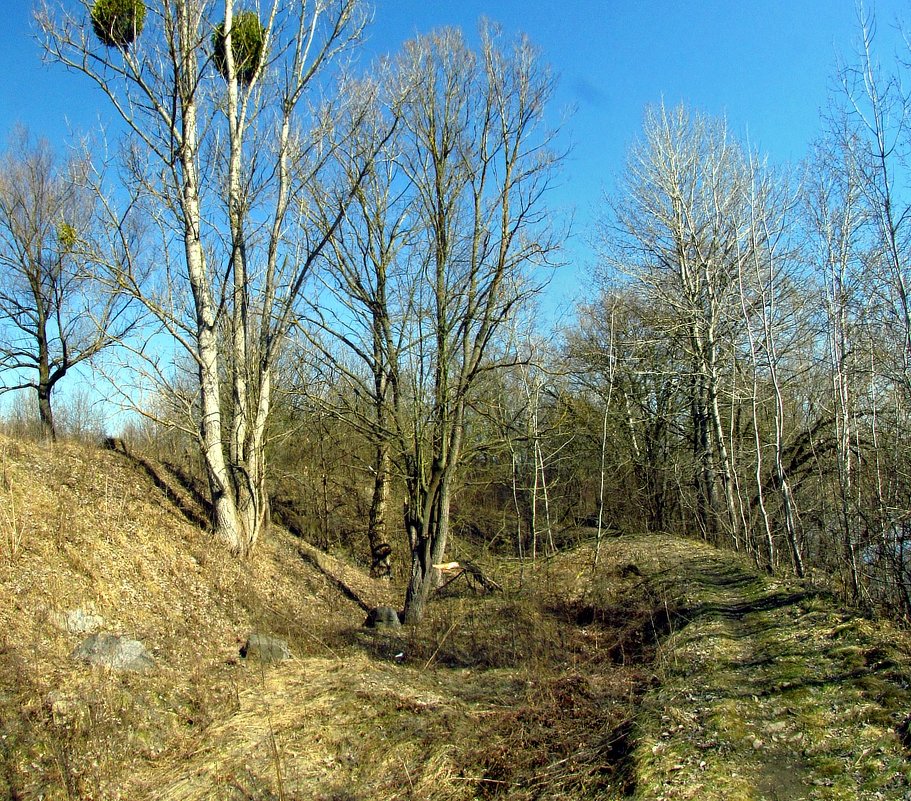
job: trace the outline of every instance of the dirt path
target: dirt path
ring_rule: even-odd
[[[758,575],[747,565],[708,546],[668,539],[644,538],[622,546],[665,601],[675,624],[659,653],[660,684],[646,695],[638,713],[632,762],[632,797],[643,799],[753,801],[790,801],[798,799],[883,799],[889,801],[911,800],[911,764],[908,760],[907,716],[911,713],[911,665],[906,641],[892,630],[847,616],[825,596]]]

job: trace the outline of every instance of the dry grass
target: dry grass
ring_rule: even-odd
[[[360,613],[321,576],[297,558],[294,541],[277,531],[249,563],[232,560],[213,547],[205,533],[187,524],[156,488],[121,455],[78,444],[47,445],[1,439],[0,472],[5,497],[0,500],[5,537],[14,537],[15,550],[5,550],[0,572],[0,717],[4,730],[0,761],[0,790],[4,782],[25,798],[122,798],[119,788],[136,763],[168,759],[236,703],[239,693],[256,678],[239,660],[238,650],[251,629],[286,637],[297,656],[333,653],[325,632],[349,625]],[[113,674],[83,666],[69,657],[81,637],[58,630],[51,621],[54,613],[80,608],[103,616],[106,630],[142,640],[159,665],[150,675]]]
[[[598,798],[623,784],[616,770],[627,748],[629,705],[651,681],[649,673],[619,657],[634,625],[616,618],[622,592],[649,607],[654,599],[635,591],[635,582],[605,568],[600,584],[591,582],[588,553],[497,573],[507,592],[485,598],[453,596],[432,605],[426,625],[393,633],[365,632],[362,612],[325,574],[336,574],[371,602],[389,601],[390,589],[320,552],[301,559],[301,543],[280,530],[273,531],[249,563],[228,558],[183,517],[142,470],[123,455],[73,443],[50,446],[3,438],[0,442],[0,479],[8,531],[16,531],[15,546],[0,569],[0,774],[0,789],[17,798],[74,799],[340,799]],[[81,639],[52,625],[55,614],[78,608],[103,616],[106,630],[142,640],[158,665],[146,674],[113,673],[77,663],[69,656]],[[286,638],[296,658],[275,667],[243,662],[237,651],[252,629]]]
[[[626,538],[605,543],[597,570],[587,546],[533,564],[503,561],[484,564],[505,592],[478,597],[459,585],[432,605],[421,629],[365,631],[363,610],[341,593],[335,575],[370,603],[387,602],[402,590],[375,582],[351,565],[305,546],[280,529],[273,530],[250,562],[231,559],[185,519],[143,471],[123,455],[75,444],[48,446],[0,437],[0,796],[24,799],[354,801],[397,799],[456,801],[472,799],[899,798],[910,778],[901,739],[911,740],[906,720],[911,659],[906,643],[890,630],[840,614],[825,600],[757,576],[734,559],[703,546],[665,538]],[[81,637],[55,627],[55,614],[78,608],[104,616],[106,630],[141,639],[156,659],[156,669],[143,674],[115,673],[82,665],[70,657]],[[244,662],[237,652],[251,630],[287,638],[295,658],[275,666]]]

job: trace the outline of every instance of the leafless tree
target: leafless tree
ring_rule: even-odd
[[[135,295],[192,361],[199,383],[191,409],[211,491],[214,534],[235,554],[251,551],[269,517],[264,442],[277,358],[295,317],[305,279],[346,210],[357,185],[336,173],[330,176],[332,141],[328,134],[337,120],[327,105],[306,102],[317,79],[328,85],[327,64],[360,35],[365,16],[357,0],[292,3],[263,0],[252,20],[233,0],[156,0],[148,3],[142,28],[107,45],[98,39],[89,20],[92,3],[87,0],[43,0],[36,15],[48,58],[90,78],[109,100],[111,109],[126,129],[122,162],[126,192],[159,230],[158,273],[149,288],[138,285],[132,261],[112,275],[122,290]],[[314,193],[334,208],[327,231],[323,219],[311,216]],[[115,227],[121,216],[109,206],[109,219]]]
[[[524,37],[506,45],[492,26],[481,25],[479,51],[471,52],[459,31],[446,30],[409,42],[399,63],[400,74],[411,86],[402,114],[405,170],[413,183],[417,201],[416,254],[424,254],[418,265],[424,278],[415,319],[417,349],[411,352],[406,370],[411,382],[410,420],[400,419],[402,465],[406,488],[405,525],[413,558],[405,604],[406,620],[420,620],[448,542],[451,493],[463,449],[466,408],[480,375],[495,365],[488,359],[497,332],[535,288],[527,274],[532,265],[543,265],[556,248],[544,201],[559,158],[550,147],[551,135],[544,126],[545,107],[553,92],[553,78],[536,51]]]
[[[338,149],[340,165],[351,181],[358,181],[364,166],[358,161],[366,153],[371,159],[343,223],[335,228],[318,281],[323,292],[314,295],[300,330],[309,337],[311,348],[342,383],[351,387],[346,407],[337,410],[375,445],[370,471],[373,483],[367,530],[373,576],[384,578],[391,576],[390,510],[393,476],[393,422],[402,352],[408,345],[416,279],[407,256],[414,222],[415,197],[400,160],[400,140],[395,134],[401,110],[401,85],[396,86],[385,62],[374,70],[379,78],[349,85],[347,91],[364,93],[370,110],[353,130],[360,144],[352,148],[350,141]],[[332,208],[322,207],[328,224]]]
[[[101,350],[121,340],[136,321],[129,317],[126,297],[105,291],[91,278],[104,249],[95,218],[96,202],[87,186],[88,160],[77,155],[61,162],[46,141],[32,139],[24,129],[16,130],[0,163],[0,383],[0,392],[26,389],[36,391],[41,428],[46,437],[57,438],[51,394],[73,368],[94,358]]]
[[[479,50],[473,51],[458,30],[442,30],[413,40],[384,68],[384,103],[394,135],[388,139],[386,155],[364,181],[346,225],[336,228],[330,260],[336,273],[326,282],[340,303],[320,316],[317,328],[334,334],[354,356],[357,367],[345,366],[343,357],[333,357],[333,366],[359,389],[352,397],[368,397],[371,411],[360,419],[378,442],[377,477],[386,472],[380,466],[388,456],[405,494],[404,524],[411,554],[410,578],[405,601],[406,620],[420,621],[448,542],[451,498],[465,445],[466,418],[481,377],[504,361],[494,357],[493,344],[504,325],[539,285],[528,276],[532,267],[545,264],[556,246],[544,201],[559,159],[550,146],[553,135],[544,124],[545,106],[553,91],[553,79],[535,49],[523,37],[508,43],[492,25],[481,24]]]
[[[732,454],[728,445],[722,416],[723,370],[737,336],[737,280],[739,265],[750,255],[749,170],[743,150],[730,134],[725,123],[680,107],[669,109],[661,105],[646,111],[643,138],[632,148],[624,185],[613,206],[613,221],[607,224],[608,258],[616,271],[632,276],[652,302],[666,310],[666,335],[673,338],[690,359],[689,372],[693,453],[700,467],[696,477],[699,527],[710,534],[715,524],[716,482],[720,481],[728,535],[739,548],[741,530]]]

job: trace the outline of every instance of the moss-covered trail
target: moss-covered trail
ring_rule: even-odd
[[[903,635],[842,612],[827,597],[758,574],[744,562],[705,545],[666,538],[640,538],[616,544],[640,570],[669,611],[673,629],[658,651],[659,681],[639,706],[630,763],[629,795],[640,799],[754,801],[788,801],[799,799],[883,799],[887,801],[911,800],[911,764],[907,748],[907,719],[911,711],[909,656]]]

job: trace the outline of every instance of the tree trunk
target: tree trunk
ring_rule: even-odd
[[[38,399],[38,406],[40,427],[43,438],[52,441],[56,441],[56,431],[51,401],[51,386],[44,383],[40,383],[37,391]]]
[[[38,383],[37,388],[39,419],[42,437],[47,440],[56,441],[56,432],[51,402],[52,387],[48,336],[47,327],[47,312],[44,299],[37,281],[33,285],[36,304],[37,320],[36,332],[37,336],[38,362]]]
[[[371,554],[371,574],[374,578],[391,579],[391,547],[388,541],[388,512],[391,486],[389,477],[390,469],[389,445],[385,442],[381,442],[376,446],[374,469],[374,485],[368,521],[368,537]]]
[[[431,489],[424,497],[422,506],[431,512],[423,519],[409,515],[406,508],[406,525],[412,547],[411,571],[404,606],[404,621],[412,626],[420,623],[426,610],[427,601],[439,582],[439,570],[433,566],[441,563],[444,555],[449,531],[450,481],[448,474],[439,476],[435,491]]]
[[[200,391],[199,439],[206,468],[212,501],[213,529],[216,537],[234,554],[247,553],[246,537],[237,512],[232,479],[228,469],[223,448],[221,395],[216,313],[210,291],[201,237],[202,231],[199,191],[197,109],[191,91],[185,88],[183,111],[183,145],[181,156],[183,171],[182,196],[184,247],[189,280],[194,302],[196,330],[196,354]]]
[[[714,471],[712,452],[710,447],[708,425],[708,414],[705,407],[705,390],[698,373],[694,373],[692,380],[691,414],[693,428],[692,441],[695,466],[694,487],[696,494],[696,517],[701,537],[707,541],[714,542],[716,529],[715,522]]]
[[[725,502],[731,543],[736,550],[740,551],[740,529],[734,490],[734,482],[730,456],[726,445],[719,406],[719,381],[717,367],[717,350],[714,340],[710,335],[706,344],[705,385],[708,398],[707,411],[710,416],[711,432],[718,458],[717,468],[720,475]]]

